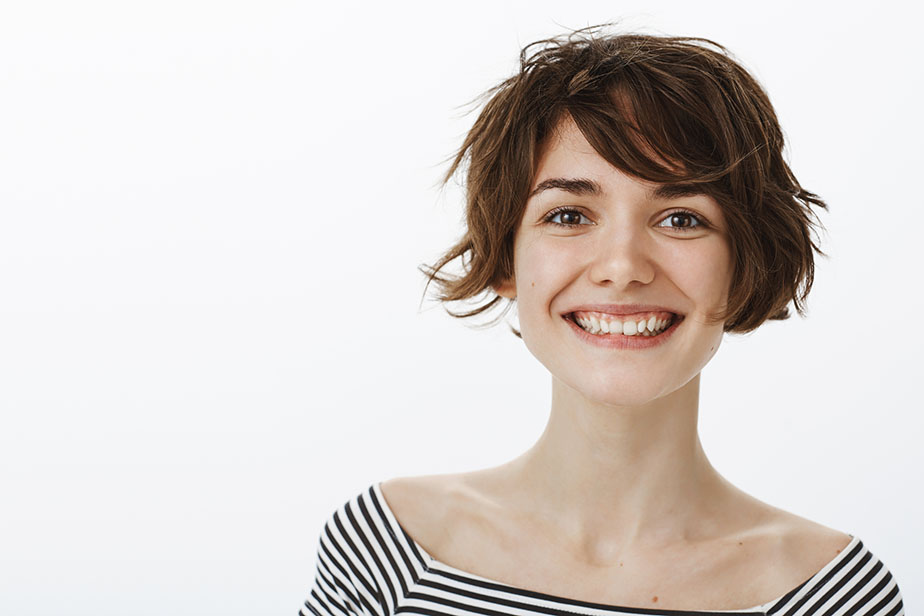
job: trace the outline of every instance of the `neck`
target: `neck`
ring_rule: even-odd
[[[607,562],[627,552],[706,539],[719,499],[728,494],[729,485],[710,464],[703,450],[697,431],[699,387],[699,374],[683,387],[642,407],[618,407],[590,401],[558,380],[554,380],[550,419],[541,437],[527,452],[509,464],[516,488],[512,497],[518,509],[530,512],[592,562]]]

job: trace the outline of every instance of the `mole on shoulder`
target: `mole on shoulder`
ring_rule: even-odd
[[[652,599],[652,602],[655,603],[658,601],[658,596],[654,596]]]

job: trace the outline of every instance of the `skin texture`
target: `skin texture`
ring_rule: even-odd
[[[628,551],[676,542],[704,532],[697,528],[704,505],[716,498],[725,486],[702,452],[696,428],[700,371],[715,354],[723,337],[722,324],[706,324],[706,314],[724,306],[732,272],[731,254],[719,205],[705,194],[660,200],[651,195],[655,185],[625,174],[599,156],[569,119],[564,121],[545,146],[532,187],[550,178],[587,178],[601,186],[600,195],[576,195],[561,189],[545,190],[528,200],[515,241],[515,279],[496,288],[503,296],[516,297],[521,335],[528,349],[552,375],[552,407],[548,426],[539,441],[515,464],[521,484],[562,505],[562,510],[548,513],[586,553],[588,562],[606,562]],[[643,350],[599,348],[580,340],[561,315],[584,303],[644,303],[666,306],[686,317],[665,345]],[[560,228],[542,219],[558,206],[573,206],[584,215],[552,218],[559,222],[581,222],[578,228]],[[679,207],[698,217],[671,219]]]
[[[849,543],[851,537],[761,502],[728,482],[707,460],[697,430],[700,372],[718,350],[723,337],[722,323],[707,324],[706,315],[724,307],[732,273],[731,254],[720,208],[710,197],[701,195],[665,199],[652,196],[654,185],[623,173],[600,157],[570,120],[564,120],[544,146],[532,187],[552,178],[591,180],[601,187],[598,195],[576,194],[554,187],[530,197],[514,241],[514,279],[495,287],[500,294],[516,300],[523,343],[551,374],[552,398],[548,424],[536,443],[520,456],[499,466],[461,474],[392,479],[382,485],[383,494],[406,530],[438,561],[519,588],[612,605],[688,609],[744,609],[775,599],[810,577]],[[640,303],[664,306],[686,318],[661,346],[639,350],[604,348],[583,342],[561,315],[587,303]],[[563,205],[578,211],[548,219],[549,212]],[[696,218],[672,216],[680,209],[690,211]],[[559,227],[550,221],[580,223],[575,227]]]

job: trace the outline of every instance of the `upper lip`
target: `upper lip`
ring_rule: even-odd
[[[616,315],[631,315],[640,313],[655,312],[670,312],[677,315],[683,315],[678,310],[669,307],[645,304],[585,304],[574,307],[563,313],[565,316],[577,312],[598,312]]]

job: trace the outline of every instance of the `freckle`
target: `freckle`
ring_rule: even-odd
[[[535,282],[532,282],[531,285],[531,287],[535,287]]]
[[[654,603],[657,603],[658,599],[658,596],[654,596],[652,599],[653,604]]]
[[[744,542],[739,541],[738,544],[739,546],[744,544],[742,543]]]

